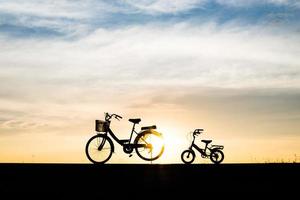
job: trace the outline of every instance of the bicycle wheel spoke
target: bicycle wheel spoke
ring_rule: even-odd
[[[137,138],[137,141],[134,141],[138,144],[144,144],[146,145],[145,147],[141,147],[138,145],[136,148],[137,153],[142,159],[151,161],[156,159],[160,157],[164,150],[164,145],[162,139],[162,137],[157,133],[149,132],[147,132]]]

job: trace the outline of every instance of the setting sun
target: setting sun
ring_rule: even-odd
[[[156,162],[163,163],[168,163],[172,162],[176,163],[180,162],[180,156],[181,152],[183,149],[188,147],[187,134],[188,133],[181,133],[177,130],[173,128],[167,127],[162,127],[161,130],[163,137],[165,146],[165,150],[161,160],[160,160]]]

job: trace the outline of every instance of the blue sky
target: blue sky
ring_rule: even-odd
[[[208,131],[207,138],[216,138],[227,147],[228,162],[251,162],[254,157],[260,160],[286,158],[300,152],[300,107],[299,103],[300,93],[300,19],[300,2],[295,0],[213,0],[142,0],[104,1],[88,0],[84,1],[56,0],[0,0],[0,161],[15,161],[30,160],[33,153],[38,161],[87,162],[82,148],[94,127],[94,119],[101,118],[102,113],[106,111],[118,113],[126,119],[132,117],[141,117],[144,125],[157,124],[160,129],[172,143],[184,148],[187,132],[195,128],[203,128]],[[121,132],[120,137],[128,137],[125,130],[130,130],[130,124],[125,120],[114,124]],[[164,162],[176,162],[180,152],[169,151],[170,159],[167,155]],[[121,154],[113,162],[128,162]],[[55,147],[43,148],[48,141],[56,143]],[[59,159],[55,152],[65,152]],[[18,150],[12,144],[22,144]]]
[[[245,26],[253,25],[282,26],[295,29],[299,29],[299,25],[300,9],[299,2],[291,0],[243,1],[210,1],[206,0],[158,1],[98,1],[94,0],[82,1],[6,1],[2,0],[0,3],[0,30],[2,34],[13,37],[68,37],[81,36],[94,31],[100,28],[121,28],[125,26],[134,26],[155,23],[171,24],[183,22],[188,22],[195,26],[208,21],[213,21],[220,25],[235,22]]]

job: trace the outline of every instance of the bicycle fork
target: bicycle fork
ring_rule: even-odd
[[[98,150],[101,151],[103,148],[106,141],[106,137],[103,137],[103,141],[102,139],[100,146],[99,144]]]

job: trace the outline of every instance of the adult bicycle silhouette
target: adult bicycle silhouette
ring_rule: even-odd
[[[118,120],[122,119],[122,117],[116,114],[105,113],[105,121],[100,120],[96,120],[95,123],[96,135],[90,138],[87,143],[85,150],[87,158],[94,164],[102,164],[108,161],[111,157],[114,150],[114,144],[112,140],[113,139],[119,144],[123,147],[123,151],[131,156],[134,149],[138,156],[142,159],[148,161],[152,161],[157,159],[163,154],[164,150],[164,144],[162,134],[156,131],[156,125],[150,126],[142,127],[140,132],[136,132],[135,126],[141,122],[141,119],[129,119],[133,124],[132,130],[129,139],[124,139],[120,140],[114,133],[110,128],[111,119],[114,118]],[[137,134],[135,137],[133,133]],[[112,139],[108,136],[111,135]]]
[[[215,164],[220,164],[224,159],[224,154],[222,151],[224,148],[224,146],[220,145],[208,145],[213,141],[211,140],[201,140],[204,144],[205,142],[205,148],[203,149],[199,147],[194,143],[195,139],[195,137],[202,133],[205,130],[201,129],[195,129],[193,133],[192,132],[193,138],[190,148],[182,152],[181,156],[181,160],[186,164],[191,164],[194,160],[196,156],[195,152],[193,149],[193,148],[197,150],[201,155],[202,158],[210,158],[211,161]]]

